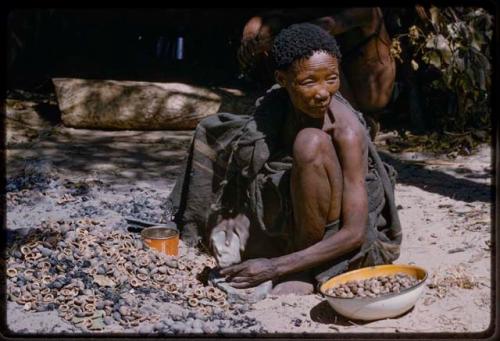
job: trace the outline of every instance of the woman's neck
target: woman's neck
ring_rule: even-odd
[[[294,115],[297,123],[300,129],[307,128],[316,128],[320,129],[323,127],[324,121],[324,117],[320,118],[313,118],[302,112],[294,108]]]

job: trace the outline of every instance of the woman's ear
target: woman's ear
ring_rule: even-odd
[[[286,88],[286,83],[287,85],[286,78],[287,80],[285,73],[281,70],[276,70],[275,73],[275,79],[278,84],[283,88]]]

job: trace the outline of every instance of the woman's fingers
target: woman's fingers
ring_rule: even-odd
[[[240,277],[235,277],[231,278],[231,283],[249,283],[249,279],[248,277],[244,277],[238,276]]]
[[[234,270],[232,266],[228,267],[227,267],[220,270],[220,274],[224,276],[229,276],[234,273]]]
[[[253,285],[251,283],[247,282],[235,283],[237,282],[229,282],[231,283],[227,283],[233,287],[233,288],[242,289],[253,287]]]
[[[226,276],[231,276],[237,273],[243,269],[244,267],[241,263],[239,264],[233,265],[222,269],[220,270],[220,274]]]

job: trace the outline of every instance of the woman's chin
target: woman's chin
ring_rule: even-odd
[[[319,119],[324,117],[327,113],[328,107],[324,107],[326,108],[314,108],[308,111],[307,115],[312,118]]]

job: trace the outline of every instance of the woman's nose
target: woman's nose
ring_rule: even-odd
[[[325,89],[322,88],[318,90],[315,95],[315,98],[319,100],[323,100],[329,97],[329,92]]]

